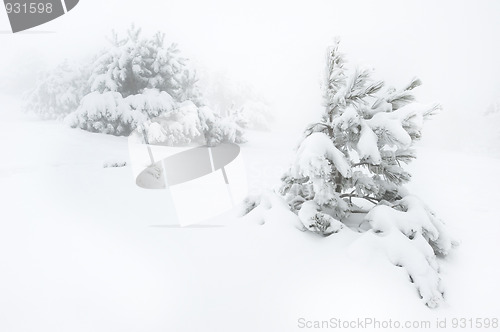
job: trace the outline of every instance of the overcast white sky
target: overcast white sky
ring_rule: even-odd
[[[138,1],[108,0],[81,0],[77,7],[63,17],[31,30],[36,31],[51,31],[55,33],[0,34],[0,74],[3,79],[11,76],[2,74],[17,68],[17,63],[41,59],[52,64],[64,58],[78,58],[94,52],[106,43],[105,37],[112,28],[122,32],[133,21],[148,34],[160,29],[166,33],[168,41],[178,42],[183,53],[200,65],[214,71],[226,71],[236,78],[248,82],[268,98],[280,114],[289,114],[290,118],[310,121],[315,117],[320,100],[319,84],[324,63],[324,50],[336,34],[342,38],[342,48],[352,63],[367,64],[375,68],[378,76],[395,85],[402,84],[415,75],[422,78],[425,85],[419,89],[422,101],[440,101],[447,111],[459,114],[481,114],[492,101],[500,99],[500,19],[500,1],[254,1],[234,1],[144,0]],[[5,12],[0,9],[0,31],[10,30]]]

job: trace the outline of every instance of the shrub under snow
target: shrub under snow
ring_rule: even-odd
[[[96,60],[89,80],[91,92],[82,99],[77,110],[66,118],[67,124],[89,131],[117,135],[128,135],[137,127],[145,128],[150,143],[162,143],[170,145],[187,144],[194,141],[211,144],[228,141],[239,143],[244,142],[243,131],[245,124],[235,113],[223,118],[204,105],[194,72],[187,66],[187,60],[179,56],[179,51],[174,43],[167,47],[164,44],[164,35],[159,33],[150,39],[142,38],[139,30],[132,26],[126,37],[121,39],[114,33],[111,48],[102,53]]]
[[[214,113],[207,107],[197,107],[192,101],[185,101],[181,103],[176,102],[167,92],[154,89],[145,89],[142,94],[130,95],[124,99],[120,93],[110,91],[102,93],[93,92],[84,97],[76,112],[69,115],[65,120],[70,126],[93,132],[98,132],[116,135],[128,135],[137,127],[142,126],[146,129],[149,143],[154,144],[180,145],[198,141],[202,143],[216,144],[222,142],[234,142],[239,143],[244,142],[243,133],[243,128],[239,125],[237,120],[223,118]]]
[[[76,110],[82,97],[89,91],[88,82],[88,75],[87,71],[66,61],[48,72],[43,73],[36,84],[35,88],[27,93],[27,97],[26,110],[34,113],[43,119],[59,119],[63,118],[68,114]]]

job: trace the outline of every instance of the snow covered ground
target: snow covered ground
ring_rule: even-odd
[[[381,252],[365,252],[356,245],[361,234],[353,232],[343,232],[324,238],[297,230],[293,225],[294,216],[279,208],[280,201],[273,197],[273,208],[261,211],[260,218],[220,218],[226,227],[198,228],[165,228],[165,195],[160,191],[148,191],[135,186],[130,167],[103,167],[104,163],[128,161],[127,139],[71,129],[57,122],[40,122],[18,113],[12,100],[3,99],[0,108],[0,331],[16,332],[25,331],[103,331],[180,331],[302,331],[300,321],[348,320],[367,317],[382,321],[430,321],[432,330],[436,330],[436,319],[447,319],[448,330],[452,330],[452,318],[500,318],[500,288],[498,198],[500,159],[486,155],[472,155],[427,147],[418,148],[418,158],[410,167],[414,178],[409,188],[435,209],[461,242],[461,246],[441,263],[446,293],[446,305],[432,310],[423,305],[405,272],[389,263]],[[299,137],[275,132],[265,133],[251,132],[243,149],[251,193],[257,193],[278,184],[280,176],[292,158],[292,150]]]

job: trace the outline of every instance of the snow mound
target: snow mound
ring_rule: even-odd
[[[342,223],[331,216],[322,212],[319,206],[312,200],[303,203],[301,208],[298,214],[300,220],[307,229],[320,234],[327,236],[331,234],[339,232],[343,227]]]
[[[444,225],[417,197],[409,195],[400,200],[392,207],[384,205],[377,205],[365,216],[365,220],[372,228],[360,238],[355,245],[361,245],[371,251],[382,250],[391,263],[406,270],[410,280],[416,287],[421,298],[428,307],[435,308],[443,302],[444,292],[439,271],[439,266],[435,254],[446,255],[450,249],[458,244],[451,236],[445,232]]]

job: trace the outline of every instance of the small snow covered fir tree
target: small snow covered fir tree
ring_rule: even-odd
[[[419,79],[413,79],[401,89],[383,89],[385,83],[371,79],[371,70],[364,68],[346,69],[343,53],[339,53],[337,41],[327,52],[327,67],[324,88],[325,111],[321,121],[308,127],[298,148],[293,164],[283,177],[280,190],[291,210],[297,214],[305,229],[325,236],[340,231],[354,213],[366,213],[364,230],[369,229],[368,233],[380,239],[380,245],[386,248],[394,265],[405,267],[427,305],[434,308],[442,299],[443,294],[435,255],[446,255],[455,244],[446,231],[443,222],[421,201],[407,192],[403,185],[412,177],[403,166],[415,158],[414,142],[420,138],[423,122],[439,109],[438,104],[424,105],[415,102],[413,90],[421,84]]]
[[[352,212],[363,210],[356,203],[361,199],[374,204],[390,204],[399,200],[405,195],[402,185],[410,180],[410,175],[402,166],[415,158],[413,142],[420,137],[423,121],[438,109],[438,105],[423,105],[415,103],[412,90],[420,84],[419,79],[413,79],[407,86],[400,90],[391,88],[381,93],[383,82],[371,80],[369,69],[356,69],[349,71],[345,68],[343,55],[338,52],[338,43],[328,50],[328,64],[324,98],[326,107],[321,121],[308,127],[297,151],[295,161],[289,171],[284,176],[281,191],[294,211],[300,212],[304,203],[315,211],[316,222],[303,221],[308,229],[327,235],[333,232],[341,226],[340,222]]]
[[[188,61],[179,55],[180,52],[176,44],[165,45],[163,33],[156,33],[153,38],[141,38],[141,30],[132,25],[125,37],[121,38],[114,32],[110,41],[112,46],[96,58],[89,81],[91,92],[82,99],[76,111],[65,119],[71,126],[94,132],[98,132],[116,135],[128,135],[139,126],[145,130],[152,143],[164,143],[170,145],[181,145],[197,141],[204,142],[206,137],[210,145],[225,141],[236,142],[243,142],[243,124],[232,118],[220,116],[204,105],[203,97],[198,87],[196,74],[188,65]]]

